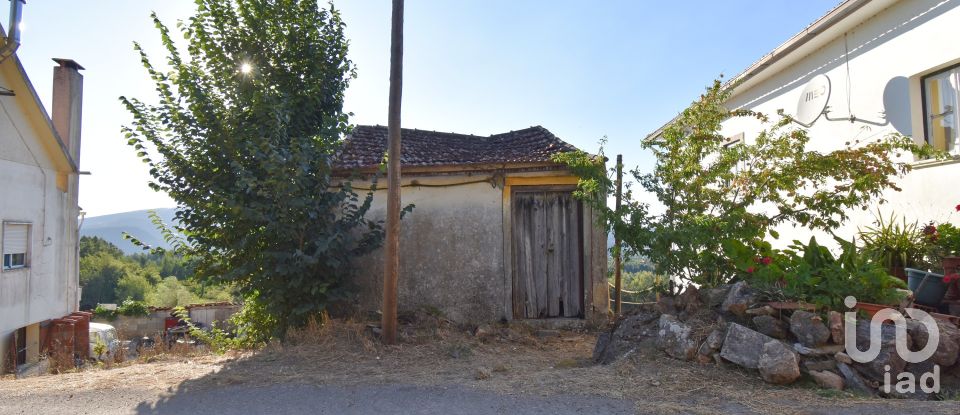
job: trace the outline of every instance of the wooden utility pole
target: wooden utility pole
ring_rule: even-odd
[[[401,109],[404,0],[393,0],[392,12],[390,79],[388,115],[388,168],[387,172],[388,184],[385,249],[382,325],[382,340],[384,344],[395,344],[397,339],[397,325],[398,291],[401,184]]]
[[[614,244],[615,290],[615,305],[614,310],[616,315],[620,315],[622,311],[622,267],[621,238],[615,233]],[[616,168],[616,200],[615,204],[616,212],[619,216],[622,202],[622,155],[617,155]]]

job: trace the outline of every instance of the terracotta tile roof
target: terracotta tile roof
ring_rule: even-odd
[[[544,162],[549,162],[552,154],[577,150],[575,147],[563,141],[541,126],[535,126],[520,130],[488,136],[489,137],[411,129],[402,129],[401,136],[401,160],[403,166],[431,166]],[[358,125],[347,138],[336,163],[338,168],[348,169],[378,166],[386,153],[387,127]]]

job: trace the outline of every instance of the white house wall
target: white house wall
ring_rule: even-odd
[[[58,188],[56,178],[64,173],[56,171],[50,158],[25,115],[11,97],[0,97],[0,202],[0,221],[29,222],[31,226],[28,268],[0,271],[0,339],[6,339],[14,330],[49,319],[58,318],[76,310],[78,292],[76,246],[76,219],[78,210],[72,198]],[[0,356],[4,356],[6,344],[0,340]],[[74,175],[68,184],[75,190],[76,180]],[[0,83],[9,84],[6,79],[0,79]]]
[[[920,95],[920,77],[960,62],[960,48],[956,45],[960,35],[960,0],[915,0],[897,2],[847,32],[846,39],[841,35],[771,77],[736,93],[728,103],[728,107],[757,110],[775,118],[778,108],[795,115],[802,88],[816,75],[827,74],[832,85],[829,105],[831,118],[847,117],[848,111],[847,98],[856,117],[873,121],[890,121],[883,126],[827,120],[822,117],[809,129],[810,149],[825,152],[840,149],[848,142],[873,140],[895,132],[914,137],[919,142],[923,142],[922,105]],[[960,214],[951,214],[960,200],[960,162],[933,164],[916,162],[914,171],[898,182],[903,192],[887,191],[884,196],[890,203],[881,207],[885,215],[892,210],[912,221],[947,220],[960,224]],[[723,130],[726,137],[744,133],[748,141],[765,127],[753,119],[734,119],[724,123]],[[853,236],[857,228],[872,223],[876,208],[863,212],[851,212],[851,222],[837,234],[846,237]],[[781,228],[781,241],[809,238],[809,230]],[[845,56],[845,50],[849,50],[849,83]]]

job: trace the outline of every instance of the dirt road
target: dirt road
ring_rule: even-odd
[[[594,334],[565,332],[560,336],[542,339],[531,336],[481,339],[455,332],[435,332],[421,338],[413,336],[400,346],[383,347],[363,336],[360,328],[305,337],[300,345],[274,346],[258,352],[226,355],[169,355],[117,367],[28,379],[0,381],[0,414],[69,413],[87,414],[288,413],[355,414],[695,414],[960,414],[960,401],[901,401],[858,397],[842,392],[826,392],[809,382],[783,387],[766,384],[753,372],[673,360],[656,351],[640,352],[607,366],[590,363]]]

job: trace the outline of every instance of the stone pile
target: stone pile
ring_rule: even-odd
[[[700,291],[691,286],[674,298],[663,298],[657,304],[641,308],[621,317],[611,330],[600,335],[594,351],[594,360],[603,364],[608,364],[644,348],[655,348],[676,359],[703,363],[732,364],[757,371],[764,381],[781,385],[790,384],[805,376],[823,388],[851,391],[862,395],[920,399],[929,399],[936,396],[919,391],[897,391],[897,380],[910,376],[917,380],[937,367],[941,392],[956,393],[960,390],[960,328],[949,322],[937,320],[941,340],[933,356],[924,362],[908,363],[896,352],[896,325],[886,323],[879,328],[881,341],[877,358],[868,362],[856,362],[846,352],[843,314],[835,311],[821,312],[775,308],[759,302],[754,291],[743,281],[729,286]],[[928,340],[927,327],[916,320],[907,319],[907,344],[912,351],[920,350]],[[859,350],[865,351],[869,348],[870,320],[858,319],[856,323],[856,343]]]

